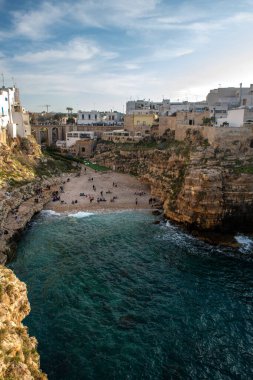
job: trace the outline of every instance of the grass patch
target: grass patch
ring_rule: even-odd
[[[55,159],[61,160],[69,162],[74,162],[83,164],[88,167],[96,171],[106,171],[110,170],[110,168],[93,163],[89,160],[87,159],[74,157],[68,156],[64,156],[61,154],[57,152],[47,151],[47,154],[54,158]]]
[[[234,173],[239,174],[253,174],[253,166],[249,165],[244,165],[246,166],[242,166],[236,167],[234,169]]]

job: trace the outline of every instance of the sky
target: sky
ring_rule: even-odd
[[[210,89],[221,87],[239,87],[241,81],[246,88],[253,82],[253,0],[193,0],[189,1],[175,0],[11,0],[0,0],[0,71],[3,75],[5,86],[16,85],[20,90],[22,104],[28,111],[43,112],[47,103],[49,111],[65,112],[67,107],[72,107],[74,112],[81,110],[117,110],[123,113],[127,100],[142,99],[160,101],[164,99],[197,101],[204,100]]]

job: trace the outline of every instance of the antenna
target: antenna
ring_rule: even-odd
[[[39,105],[39,107],[46,107],[46,108],[48,114],[48,108],[52,106],[48,104],[44,105]]]
[[[50,107],[52,106],[47,104],[43,106],[46,107],[47,111],[48,114],[48,112],[49,107]]]
[[[3,73],[1,74],[2,78],[3,87],[5,87],[4,78],[4,74]]]

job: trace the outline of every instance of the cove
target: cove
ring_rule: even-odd
[[[41,367],[51,380],[122,379],[248,379],[253,377],[252,359],[253,355],[253,284],[252,241],[247,237],[245,249],[235,250],[210,246],[192,237],[168,223],[154,224],[155,218],[148,212],[125,211],[110,213],[55,215],[43,212],[35,218],[19,243],[16,259],[9,265],[16,275],[27,284],[32,312],[24,322],[29,328],[29,333],[39,340],[38,350],[41,356]]]

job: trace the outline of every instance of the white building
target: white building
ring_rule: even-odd
[[[71,131],[73,132],[68,132],[66,135],[66,147],[67,149],[76,144],[77,141],[82,140],[90,139],[92,140],[96,139],[96,137],[93,131]]]
[[[208,106],[206,101],[200,102],[190,102],[186,101],[180,102],[172,102],[168,99],[163,99],[162,102],[155,102],[148,100],[149,101],[144,100],[128,101],[126,104],[126,115],[137,115],[152,114],[156,114],[160,116],[169,116],[181,111],[189,112],[192,111],[198,112],[202,112],[207,109]]]
[[[148,100],[144,100],[146,99],[140,100],[141,99],[134,101],[128,101],[126,104],[126,114],[129,115],[151,114],[155,114],[153,113],[159,114],[160,112],[165,113],[163,112],[168,112],[170,108],[170,101],[169,99],[165,99],[164,98],[162,102],[155,102]]]
[[[238,107],[244,106],[249,107],[253,107],[253,84],[250,85],[250,87],[242,87],[241,83],[239,88],[234,88],[236,87],[221,88],[210,90],[209,94],[208,94],[206,99],[212,116],[215,114],[216,118],[223,118],[227,116],[228,110]]]
[[[244,107],[241,107],[237,108],[228,110],[226,118],[220,119],[216,122],[219,126],[226,125],[230,127],[242,127],[248,124],[252,124],[253,126],[253,108]]]
[[[11,138],[16,138],[17,136],[21,137],[25,137],[31,134],[31,129],[29,119],[29,114],[22,108],[20,104],[19,93],[18,89],[14,86],[9,88],[3,87],[0,90],[0,127],[1,129],[5,128]]]
[[[103,132],[102,137],[103,140],[115,142],[139,142],[143,138],[140,132],[137,132],[133,134],[132,134],[128,131],[123,129],[121,130],[115,130],[111,131]]]
[[[115,111],[110,111],[102,112],[93,110],[91,111],[78,111],[77,121],[77,125],[122,125],[123,123],[123,113],[122,113]]]

